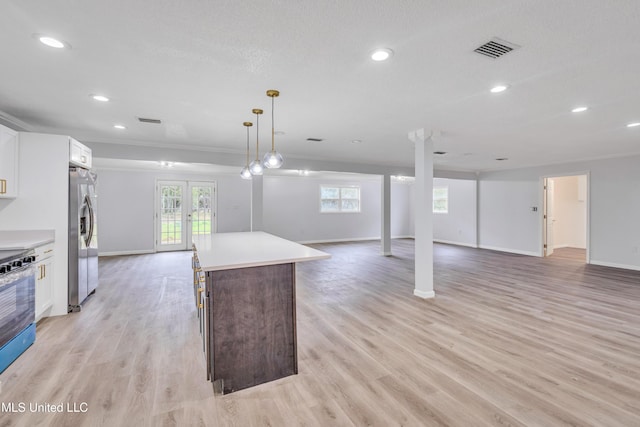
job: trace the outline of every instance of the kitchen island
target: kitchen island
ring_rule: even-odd
[[[238,233],[218,233],[206,236],[194,237],[194,289],[203,339],[203,348],[207,362],[207,378],[213,381],[216,391],[228,393],[298,373],[297,356],[295,285],[295,263],[330,258],[329,254],[262,232],[243,232]]]

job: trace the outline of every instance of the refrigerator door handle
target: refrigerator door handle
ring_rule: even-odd
[[[85,243],[88,249],[90,245],[93,238],[94,228],[94,213],[90,197],[87,194],[85,197],[85,205],[88,210],[88,219],[89,225],[87,234],[85,237]]]

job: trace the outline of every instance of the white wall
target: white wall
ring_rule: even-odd
[[[578,176],[569,176],[563,177],[553,178],[554,186],[554,210],[553,214],[555,222],[553,226],[554,240],[554,248],[564,247],[581,248],[586,248],[586,203],[585,199],[580,200],[579,195]]]
[[[413,184],[406,182],[397,182],[391,181],[391,234],[392,238],[409,237],[413,237],[414,235],[412,220],[413,216],[412,208],[413,204],[412,196],[413,194],[412,190]]]
[[[351,240],[380,238],[381,228],[381,182],[379,178],[365,180],[355,177],[351,180],[337,180],[309,177],[264,176],[264,201],[264,231],[271,233],[290,240],[304,242]],[[361,190],[361,213],[320,213],[319,193],[321,184],[336,185],[359,185]]]
[[[351,179],[342,179],[302,176],[264,176],[264,231],[298,242],[343,241],[369,239],[379,239],[381,235],[381,177],[376,177],[355,175]],[[322,184],[335,185],[359,185],[361,190],[361,213],[320,213],[320,204],[319,200],[320,188]],[[403,183],[391,182],[391,237],[407,237],[411,235],[409,223],[409,206],[410,192],[409,186]]]
[[[534,172],[519,171],[480,174],[478,196],[479,204],[478,213],[479,247],[489,249],[539,256],[541,240],[540,216],[542,209],[540,197],[539,179]],[[533,212],[531,207],[538,207],[538,212]]]
[[[379,239],[381,231],[381,179],[377,177],[354,175],[353,179],[330,179],[310,177],[265,176],[263,189],[264,205],[264,231],[295,241],[332,241],[366,239]],[[159,171],[106,169],[97,169],[98,177],[100,251],[102,255],[109,254],[153,252],[155,239],[154,220],[155,186],[157,180],[170,180],[217,181],[218,232],[249,231],[250,225],[251,181],[242,180],[239,176],[223,175],[209,176]],[[343,213],[323,214],[319,213],[319,189],[321,184],[361,185],[362,212],[358,214]],[[392,182],[391,193],[391,231],[393,237],[410,237],[410,185]]]
[[[588,206],[590,254],[590,263],[640,270],[640,222],[637,218],[640,212],[640,155],[592,161],[562,164],[508,171],[485,172],[479,175],[479,243],[481,247],[492,247],[518,253],[526,253],[539,256],[542,252],[542,189],[541,178],[565,175],[579,175],[589,173],[589,189]],[[532,206],[539,207],[537,212],[530,211]]]
[[[217,185],[217,196],[218,232],[249,231],[250,223],[250,206],[251,182],[242,179],[238,176],[222,175],[216,176],[158,171],[143,171],[98,169],[98,185],[99,207],[98,221],[99,233],[99,254],[136,253],[153,252],[155,248],[154,216],[155,212],[155,186],[157,180],[215,181]]]
[[[448,214],[433,213],[433,231],[434,241],[453,244],[475,247],[477,246],[476,215],[477,208],[476,189],[476,181],[472,180],[449,179],[443,178],[434,178],[434,188],[439,187],[448,187]]]

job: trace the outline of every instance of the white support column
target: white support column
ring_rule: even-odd
[[[253,176],[252,179],[251,204],[251,231],[263,231],[263,176]]]
[[[415,204],[414,208],[415,214],[415,284],[414,295],[424,299],[435,297],[433,278],[433,152],[433,140],[429,137],[425,138],[424,129],[409,133],[409,137],[415,144]]]
[[[391,214],[391,176],[387,174],[382,176],[381,201],[382,212],[381,213],[381,254],[385,256],[392,256],[391,247],[391,222],[390,218]]]

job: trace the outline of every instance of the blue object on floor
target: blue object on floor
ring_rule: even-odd
[[[17,335],[3,346],[0,350],[0,374],[30,346],[34,343],[36,328],[35,323],[32,323],[24,329]]]

